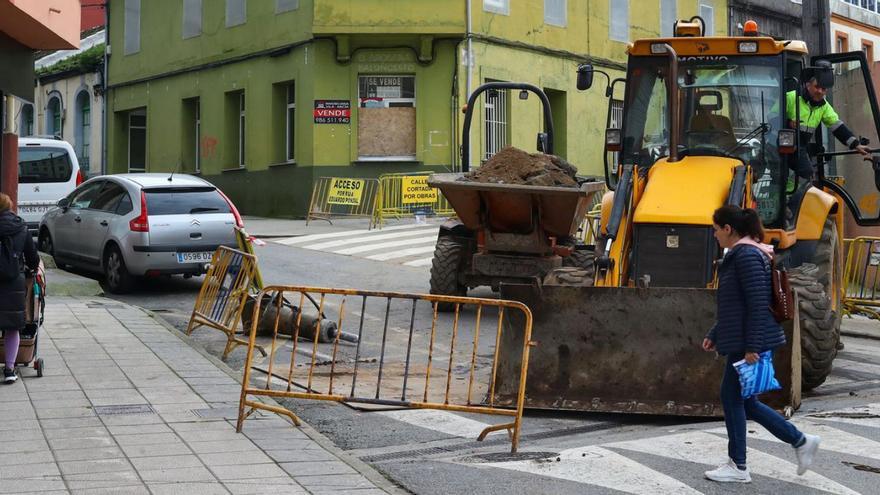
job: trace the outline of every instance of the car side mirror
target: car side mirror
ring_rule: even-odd
[[[607,128],[605,135],[605,150],[609,152],[618,152],[622,150],[621,130],[617,128]]]
[[[70,202],[69,198],[63,198],[59,200],[58,201],[56,205],[58,206],[58,207],[66,210],[70,206]]]
[[[577,72],[577,81],[576,86],[578,90],[584,90],[589,89],[592,85],[593,81],[594,71],[592,64],[583,64],[578,67]]]
[[[549,146],[549,139],[548,134],[540,131],[537,135],[537,150],[543,153],[547,153]]]

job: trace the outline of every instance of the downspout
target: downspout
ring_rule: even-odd
[[[473,58],[472,29],[472,0],[466,0],[466,21],[467,55],[466,62],[467,66],[466,77],[466,91],[465,100],[468,100],[472,91],[472,72],[474,56]],[[465,164],[461,163],[462,169],[470,169],[470,163]],[[458,119],[456,110],[456,121]],[[468,156],[468,162],[471,160]]]
[[[108,100],[107,95],[109,86],[108,75],[108,64],[109,58],[108,53],[110,49],[110,2],[105,2],[104,6],[105,14],[105,23],[104,27],[105,33],[105,49],[103,57],[103,78],[101,120],[102,120],[101,139],[101,175],[107,174],[107,157],[108,153],[107,138],[107,108]]]

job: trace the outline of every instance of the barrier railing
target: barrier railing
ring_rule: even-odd
[[[379,177],[379,191],[376,210],[373,220],[373,225],[381,227],[388,218],[395,218],[414,217],[419,214],[444,216],[454,214],[454,210],[444,196],[437,189],[427,185],[427,179],[431,175],[428,171],[423,173],[406,173],[384,174]]]
[[[375,214],[379,184],[378,179],[362,178],[328,177],[322,177],[314,182],[306,224],[315,219],[325,220],[332,223],[330,219],[340,217],[370,218],[372,224]]]
[[[592,195],[590,206],[581,226],[582,239],[585,244],[592,245],[596,243],[599,236],[601,225],[601,217],[602,201],[606,188],[603,188]]]
[[[844,277],[845,290],[844,301],[844,310],[846,314],[860,313],[871,317],[880,320],[880,281],[880,243],[880,237],[858,237],[847,241],[848,245]]]
[[[245,419],[258,408],[290,417],[295,424],[301,424],[294,411],[257,401],[258,397],[293,398],[445,410],[514,417],[512,422],[487,426],[478,437],[480,441],[493,431],[508,430],[514,453],[519,441],[529,352],[532,318],[529,308],[522,303],[503,300],[290,286],[268,286],[259,294],[253,314],[240,401],[237,428],[240,432]],[[504,332],[521,332],[524,343],[519,361],[518,395],[512,408],[496,404],[495,390],[499,361],[499,345]],[[297,309],[310,297],[318,300],[316,315],[305,315]],[[268,360],[258,361],[253,352],[259,340],[269,349]],[[517,328],[505,314],[511,311],[522,312],[522,328]],[[320,338],[331,325],[335,336],[331,342],[320,344]],[[345,329],[358,336],[350,342],[340,342]],[[454,313],[438,312],[438,304],[452,304]],[[265,383],[262,377],[251,379],[255,371],[265,375]],[[486,318],[495,319],[491,324],[482,324]]]
[[[189,335],[197,328],[205,326],[219,330],[227,335],[227,343],[223,353],[224,360],[237,345],[248,345],[248,341],[236,337],[236,331],[256,271],[256,257],[224,246],[220,246],[215,252],[197,298],[185,333]],[[265,355],[261,345],[256,347]]]

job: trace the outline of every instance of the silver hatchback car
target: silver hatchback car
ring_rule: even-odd
[[[121,174],[95,177],[83,183],[44,215],[40,223],[38,240],[41,250],[52,255],[60,267],[67,264],[104,274],[107,288],[112,293],[123,293],[131,289],[137,277],[172,274],[197,275],[204,273],[215,249],[221,245],[236,247],[235,226],[243,227],[240,215],[231,201],[217,188],[201,178],[179,174]]]

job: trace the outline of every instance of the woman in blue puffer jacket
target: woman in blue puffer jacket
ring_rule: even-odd
[[[751,479],[746,463],[746,420],[751,419],[759,423],[779,439],[795,448],[798,462],[797,474],[802,475],[809,467],[819,446],[819,437],[803,433],[776,411],[760,402],[755,395],[743,400],[737,372],[732,364],[743,359],[750,364],[758,361],[759,353],[774,349],[786,342],[783,331],[770,312],[771,294],[771,272],[773,247],[760,243],[764,235],[760,218],[755,210],[724,205],[713,214],[714,234],[721,248],[728,249],[718,269],[717,312],[716,323],[703,340],[702,347],[705,351],[716,351],[727,358],[721,386],[721,398],[729,440],[728,445],[729,461],[718,468],[704,473],[712,481],[749,483]]]

